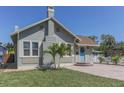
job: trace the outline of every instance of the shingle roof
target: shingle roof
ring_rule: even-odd
[[[80,44],[88,44],[92,45],[96,44],[96,42],[86,36],[83,36],[77,35],[80,39]]]

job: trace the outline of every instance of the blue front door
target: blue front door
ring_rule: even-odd
[[[85,51],[84,47],[81,47],[80,50],[80,61],[83,62],[85,61]]]

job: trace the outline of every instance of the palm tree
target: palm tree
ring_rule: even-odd
[[[66,45],[63,43],[61,43],[58,50],[59,57],[58,68],[60,68],[61,58],[63,58],[63,56],[70,53],[71,52],[71,48]]]
[[[109,48],[114,48],[116,44],[115,38],[111,35],[103,35],[105,34],[101,35],[101,41],[102,39],[101,45],[105,45],[107,47],[105,48],[111,49]]]
[[[98,38],[97,36],[91,35],[93,36],[88,36],[88,38],[89,38],[96,42]]]
[[[103,54],[111,55],[113,51],[112,49],[115,48],[116,44],[116,42],[115,38],[111,35],[103,35],[105,34],[101,35],[101,40],[100,49],[105,53]]]
[[[48,47],[48,50],[44,51],[44,53],[48,53],[52,56],[53,60],[53,62],[51,63],[53,63],[56,69],[56,63],[55,58],[58,53],[58,51],[59,45],[57,43],[53,43],[53,45]]]
[[[13,55],[14,51],[14,47],[13,43],[9,43],[9,41],[6,45],[5,43],[4,45],[7,49],[10,54],[12,53]]]

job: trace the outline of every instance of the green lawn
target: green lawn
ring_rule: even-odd
[[[91,86],[95,87],[99,86],[103,87],[102,86],[108,87],[113,86],[117,87],[120,86],[124,86],[124,81],[122,81],[111,79],[95,76],[84,73],[79,72],[65,69],[61,69],[63,70],[49,70],[45,71],[37,70],[30,71],[18,72],[14,72],[0,73],[0,86],[8,86],[12,87],[21,86],[19,87],[26,86],[34,86],[39,87],[37,86],[41,87],[40,86],[46,87],[45,86],[51,87],[58,86],[67,87],[67,86],[71,87],[73,86],[78,87],[82,86],[87,87],[91,87]]]

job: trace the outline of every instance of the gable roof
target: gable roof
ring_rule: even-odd
[[[42,20],[41,20],[30,25],[26,26],[22,28],[20,28],[16,31],[12,33],[11,32],[11,36],[12,36],[19,33],[24,31],[25,30],[37,25],[49,20],[51,18],[47,18]]]
[[[25,30],[37,25],[47,21],[49,20],[53,20],[55,22],[64,29],[70,34],[76,38],[80,40],[80,38],[67,29],[65,26],[56,19],[52,17],[48,17],[50,18],[47,18],[32,24],[20,29],[19,29],[11,34],[11,36],[15,35],[21,32],[25,31]]]
[[[60,26],[64,29],[70,34],[75,37],[79,40],[81,39],[76,35],[73,33],[68,29],[61,23],[56,19],[54,18],[52,18],[53,20],[54,21]]]
[[[90,45],[88,44],[92,45],[96,45],[96,42],[89,38],[85,36],[76,35],[80,38],[80,44],[86,44]]]

